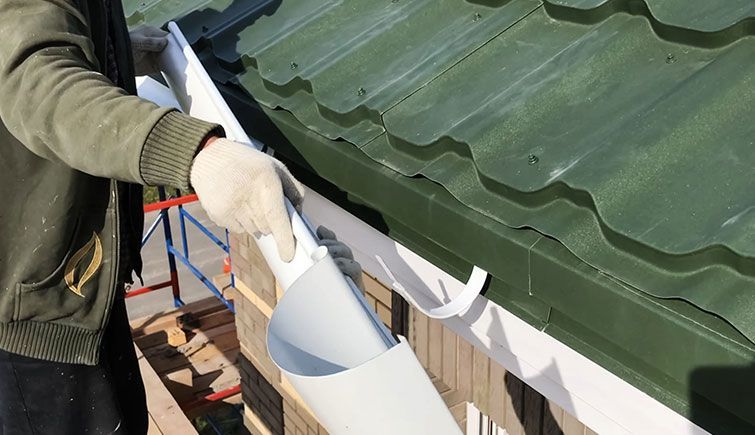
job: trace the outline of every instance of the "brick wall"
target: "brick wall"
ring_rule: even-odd
[[[406,336],[428,374],[462,429],[466,427],[466,403],[470,402],[510,435],[537,435],[544,434],[593,435],[591,430],[511,374],[479,350],[444,326],[440,321],[428,318],[412,308],[396,294],[365,273],[364,280],[367,300],[384,323],[395,332]],[[265,345],[266,329],[273,309],[280,295],[273,276],[252,239],[247,236],[234,235],[231,239],[232,263],[239,295],[236,299],[237,314],[236,319],[243,360],[245,423],[252,434],[321,435],[327,433],[270,359]]]
[[[266,345],[266,332],[270,317],[280,295],[273,276],[253,241],[247,236],[234,235],[231,239],[232,268],[236,277],[236,289],[238,293],[234,299],[236,307],[236,322],[242,357],[242,396],[245,406],[245,425],[253,435],[323,435],[327,433],[318,423],[316,419],[291,386],[281,375],[280,371],[268,356]]]
[[[283,400],[281,395],[275,388],[244,354],[240,354],[239,361],[242,380],[241,384],[243,401],[249,412],[245,412],[245,426],[251,426],[258,425],[263,427],[272,434],[279,435],[284,435]]]

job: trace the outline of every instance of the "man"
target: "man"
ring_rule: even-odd
[[[146,434],[146,411],[143,391],[123,302],[123,284],[141,271],[139,249],[142,230],[141,185],[169,186],[187,190],[193,187],[212,220],[234,231],[273,233],[284,261],[292,258],[295,244],[284,205],[284,194],[297,206],[302,200],[303,189],[280,162],[248,147],[225,139],[220,127],[153,104],[135,96],[135,58],[141,74],[153,66],[151,52],[161,51],[165,44],[163,31],[141,29],[133,35],[137,56],[133,56],[120,0],[0,0],[0,195],[4,201],[0,214],[0,434]],[[345,269],[359,270],[349,258],[338,260]],[[348,250],[331,241],[335,251],[348,258]]]

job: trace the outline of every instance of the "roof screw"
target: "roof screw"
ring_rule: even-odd
[[[675,63],[677,59],[676,59],[674,54],[673,53],[669,53],[666,58],[666,63],[668,64]]]
[[[539,159],[536,155],[532,154],[531,153],[528,157],[528,164],[532,165],[536,164],[539,160]]]
[[[478,22],[482,17],[482,15],[478,12],[476,12],[473,16],[473,22]]]
[[[207,26],[202,26],[201,29],[203,33],[207,33],[209,30]]]
[[[298,68],[298,64],[295,62],[291,62],[290,65],[290,69],[293,70],[297,69]]]
[[[359,96],[364,96],[366,94],[366,90],[362,87],[360,87],[359,89],[358,87],[357,94]]]

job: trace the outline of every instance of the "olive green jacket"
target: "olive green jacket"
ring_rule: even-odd
[[[116,87],[105,77],[106,59],[105,11],[102,0],[0,0],[0,233],[0,349],[31,357],[67,363],[96,364],[102,335],[115,297],[119,268],[139,267],[137,263],[119,265],[121,240],[140,240],[143,222],[139,190],[122,183],[188,188],[190,165],[201,143],[217,127],[135,97],[130,43],[120,0],[113,0],[114,45],[119,72],[127,78],[126,90]],[[119,228],[128,228],[129,234],[120,234]]]

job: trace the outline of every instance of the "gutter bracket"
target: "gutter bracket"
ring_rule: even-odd
[[[447,303],[436,307],[428,307],[418,301],[400,284],[394,283],[393,288],[405,299],[420,312],[429,318],[438,319],[447,319],[462,314],[467,311],[484,288],[488,277],[488,272],[476,266],[474,266],[469,278],[462,291],[454,299]]]

